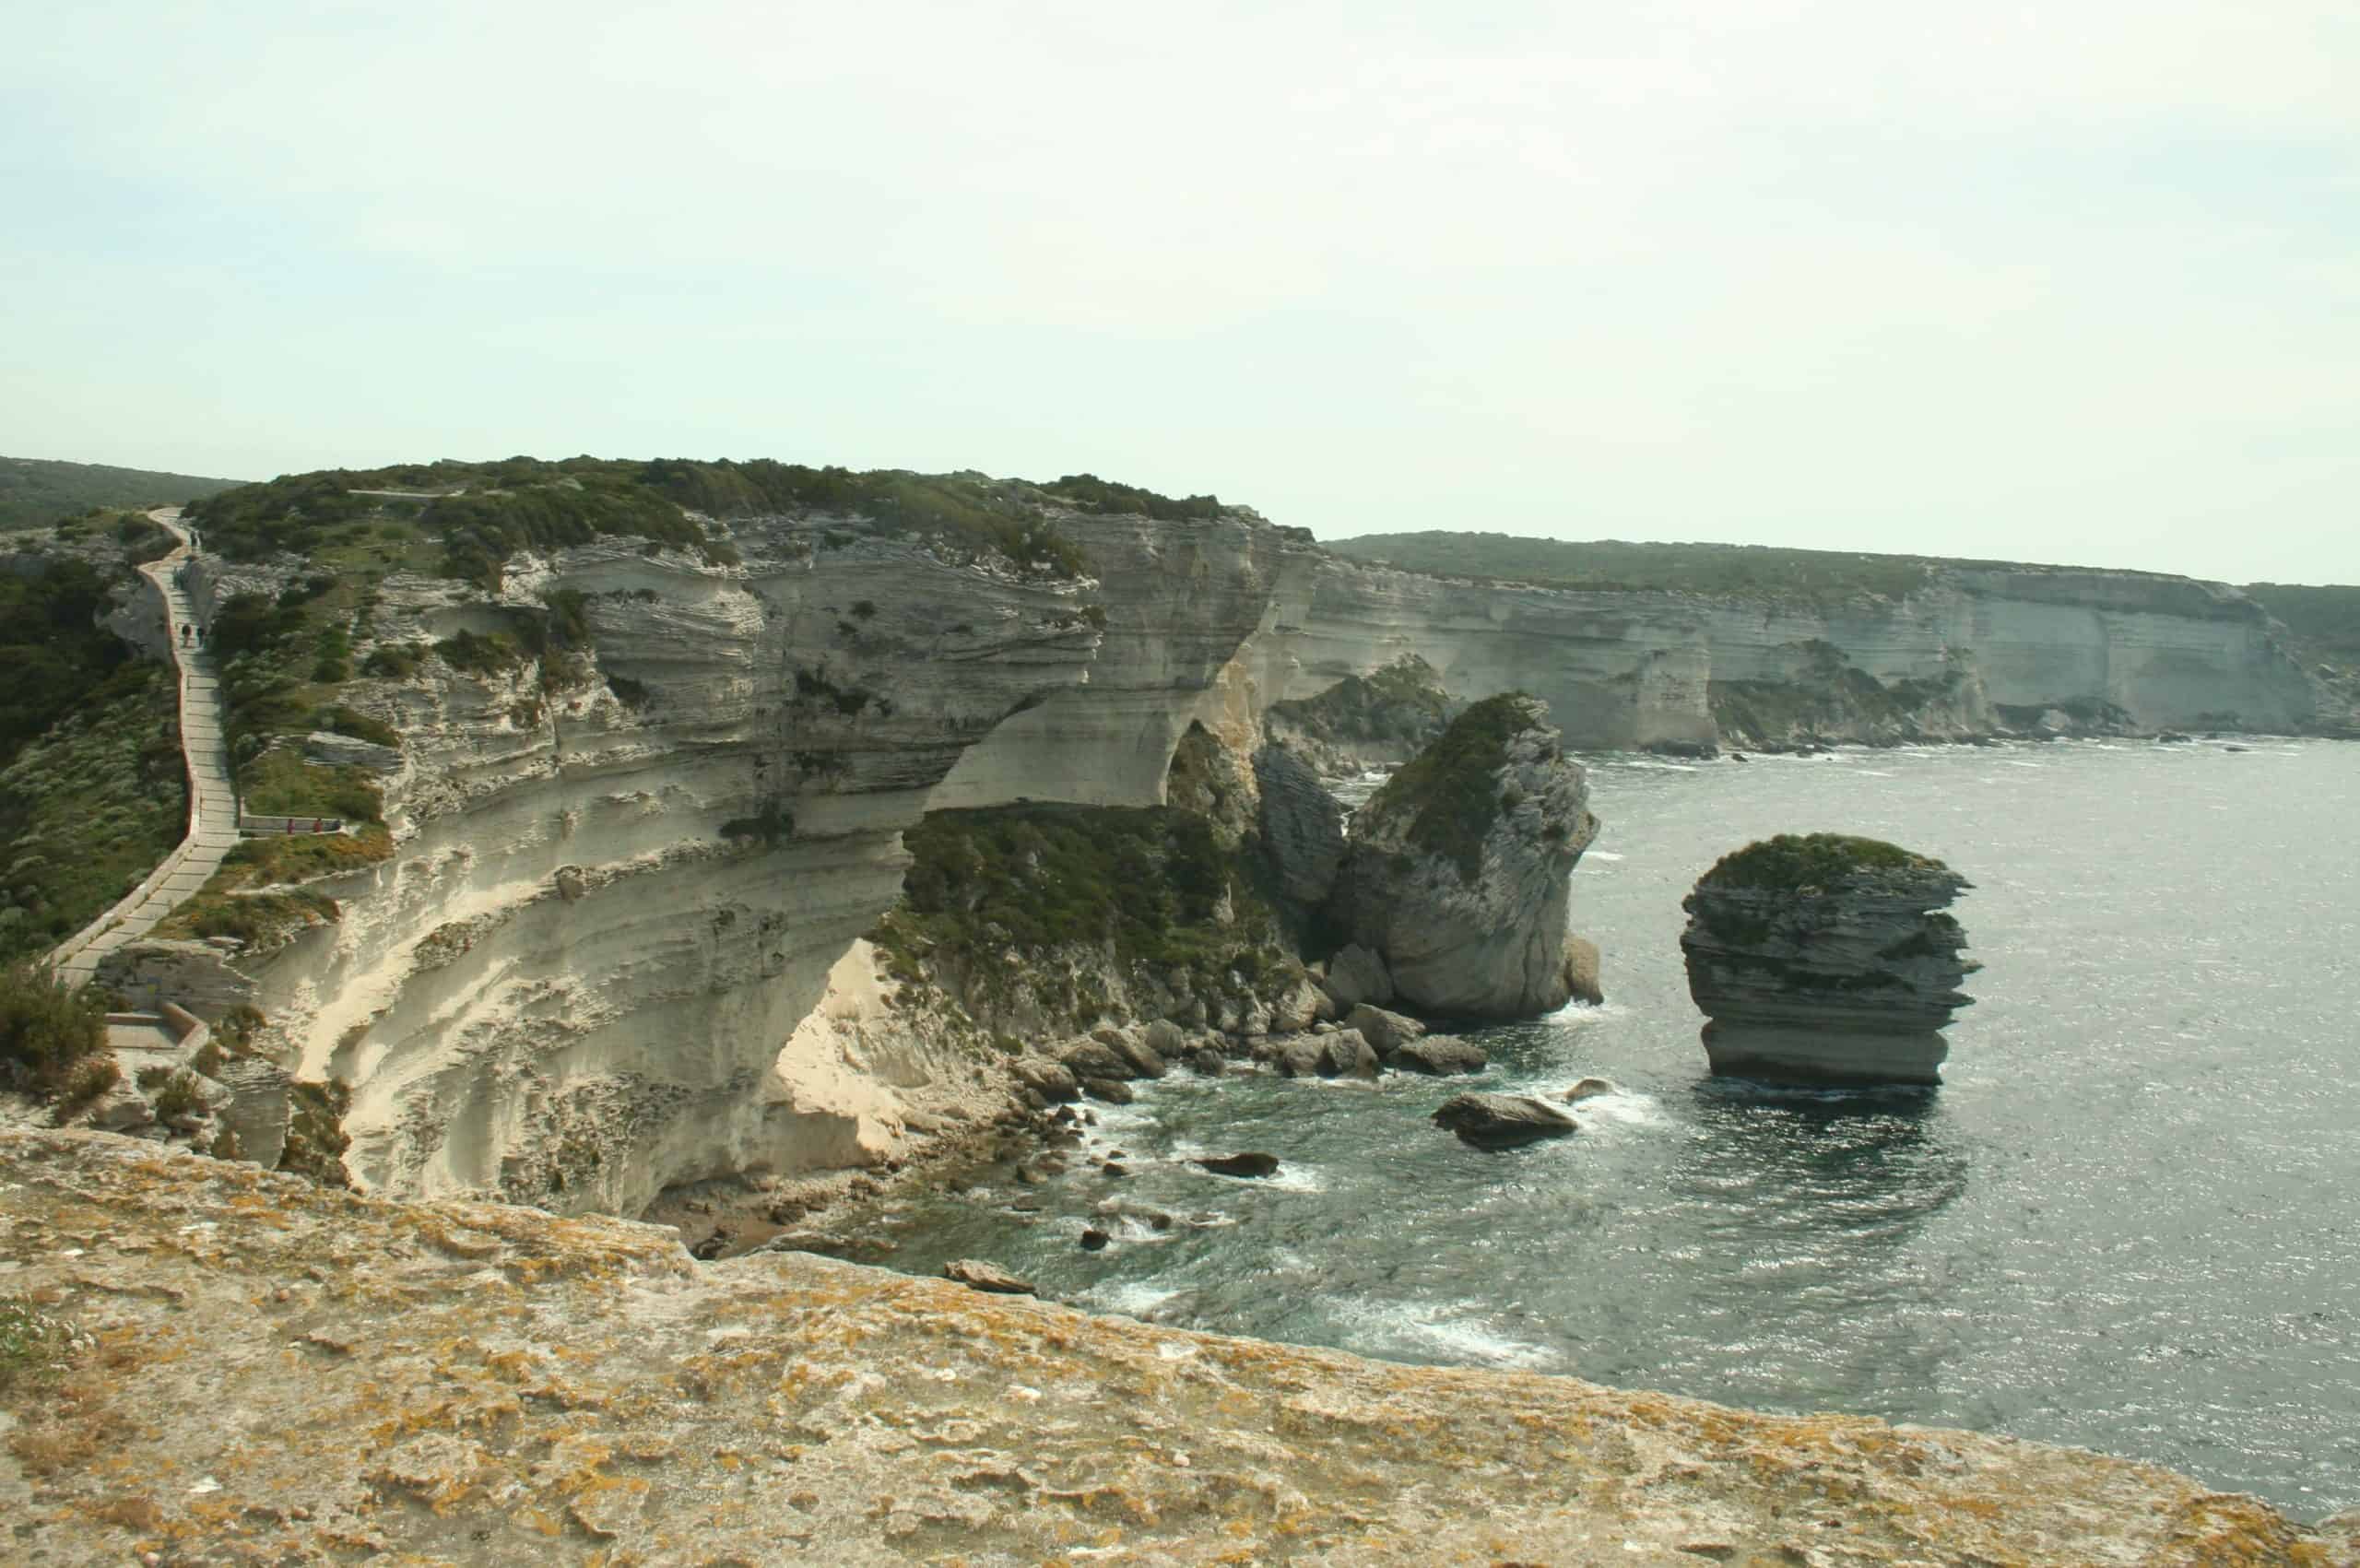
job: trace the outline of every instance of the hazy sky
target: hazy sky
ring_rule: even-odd
[[[723,455],[1048,477],[1076,470],[1245,501],[1325,536],[1438,527],[1591,537],[1717,539],[2133,565],[2231,578],[2360,582],[2360,5],[2352,0],[2118,0],[1941,6],[1906,0],[1690,0],[1544,5],[714,4],[77,4],[0,19],[0,452],[239,476],[447,456]]]

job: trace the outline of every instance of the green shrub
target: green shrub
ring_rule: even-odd
[[[186,1071],[174,1073],[154,1095],[151,1103],[153,1112],[158,1120],[168,1125],[176,1119],[201,1112],[204,1102],[195,1077]]]
[[[339,704],[320,711],[312,718],[314,727],[398,749],[402,742],[399,733],[387,724],[360,713],[349,706]]]
[[[351,1090],[343,1080],[332,1079],[324,1082],[296,1081],[290,1085],[291,1116],[287,1140],[277,1169],[304,1175],[324,1186],[347,1187],[351,1181],[340,1159],[351,1142],[340,1125],[351,1103]]]
[[[1469,883],[1480,875],[1482,847],[1503,808],[1499,772],[1505,763],[1507,744],[1540,721],[1535,700],[1524,693],[1504,693],[1472,705],[1451,723],[1442,736],[1393,774],[1364,808],[1374,817],[1405,809],[1413,813],[1407,832],[1410,842],[1433,854],[1450,858]]]
[[[91,985],[70,986],[42,967],[18,963],[0,971],[0,1074],[18,1087],[52,1095],[66,1091],[79,1067],[108,1048],[105,996]]]
[[[135,886],[179,842],[186,823],[186,778],[178,741],[174,682],[167,666],[132,659],[77,695],[77,706],[20,749],[0,771],[0,962],[41,952],[87,924]]]
[[[59,1105],[61,1116],[88,1106],[116,1087],[123,1080],[120,1067],[111,1055],[91,1055],[79,1062],[68,1074],[59,1092]]]
[[[405,679],[413,675],[422,661],[422,655],[415,647],[407,645],[386,645],[372,650],[361,663],[362,673],[377,678]]]
[[[794,834],[796,824],[794,813],[778,801],[764,804],[754,817],[729,819],[722,824],[719,831],[723,837],[735,841],[761,840],[766,846],[773,846]]]
[[[504,632],[479,634],[464,629],[452,638],[435,642],[432,650],[455,669],[477,674],[491,674],[521,665],[528,655],[514,638]]]

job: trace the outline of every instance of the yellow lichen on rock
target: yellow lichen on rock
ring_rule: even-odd
[[[11,1504],[12,1552],[62,1567],[136,1561],[328,1562],[375,1551],[385,1561],[463,1564],[1080,1564],[1346,1563],[2289,1564],[2353,1564],[2351,1546],[2154,1467],[1981,1434],[1894,1428],[1865,1417],[1773,1417],[1535,1374],[1402,1367],[1331,1352],[1177,1332],[801,1255],[754,1256],[699,1267],[664,1229],[475,1204],[396,1205],[195,1156],[166,1159],[106,1134],[0,1134],[0,1270],[94,1338],[56,1391],[0,1413],[0,1499]]]

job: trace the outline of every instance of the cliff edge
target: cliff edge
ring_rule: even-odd
[[[79,1337],[49,1372],[19,1374],[0,1396],[0,1490],[18,1560],[67,1567],[141,1562],[549,1563],[2353,1563],[2351,1552],[2249,1498],[2219,1494],[2159,1468],[2014,1440],[1836,1416],[1776,1417],[1549,1376],[1398,1366],[1328,1352],[1169,1330],[790,1253],[696,1266],[667,1229],[462,1201],[398,1205],[93,1133],[0,1133],[0,1183],[10,1192],[0,1278]]]

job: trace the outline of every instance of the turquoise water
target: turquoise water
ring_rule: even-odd
[[[1034,1278],[1047,1295],[1184,1326],[1334,1347],[1397,1360],[1532,1368],[1779,1410],[1835,1409],[2013,1433],[2153,1459],[2312,1518],[2360,1499],[2360,746],[2251,741],[2252,750],[2131,745],[1876,752],[1682,766],[1632,758],[1592,759],[1593,804],[1607,826],[1575,876],[1575,925],[1604,948],[1607,1006],[1479,1032],[1495,1063],[1474,1087],[1542,1091],[1604,1075],[1622,1091],[1582,1107],[1579,1137],[1498,1155],[1467,1149],[1424,1118],[1467,1081],[1391,1078],[1376,1088],[1176,1073],[1125,1109],[1097,1108],[1096,1148],[1126,1150],[1127,1181],[1083,1167],[1044,1184],[927,1199],[901,1215],[893,1266],[929,1273],[950,1256],[988,1256]],[[1941,1091],[1882,1095],[1781,1094],[1707,1077],[1677,951],[1681,896],[1719,853],[1776,831],[1864,831],[1944,857],[1977,884],[1955,907],[1980,960]],[[1223,1181],[1182,1163],[1192,1153],[1268,1149],[1287,1163],[1272,1183]],[[1169,1231],[1096,1213],[1107,1197],[1177,1216]],[[1092,1222],[1116,1232],[1103,1253],[1077,1245]]]

